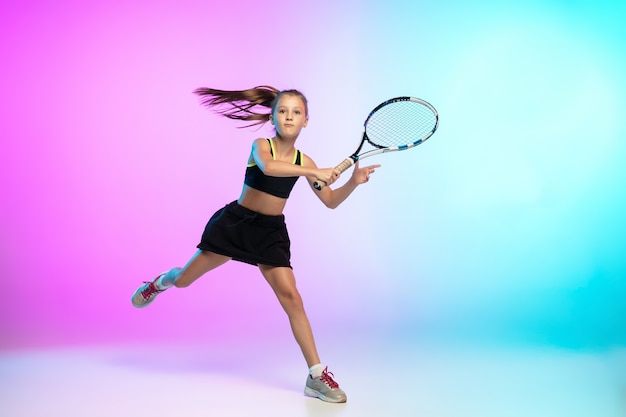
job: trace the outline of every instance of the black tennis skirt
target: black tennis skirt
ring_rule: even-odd
[[[234,260],[254,265],[264,265],[286,267],[291,268],[290,259],[290,241],[283,215],[265,215],[246,208],[233,201],[215,213],[208,222],[202,235],[201,242],[197,247],[201,250],[209,251],[230,257]]]

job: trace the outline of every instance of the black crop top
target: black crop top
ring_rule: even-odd
[[[281,198],[288,198],[292,189],[300,176],[286,177],[275,177],[265,175],[257,165],[253,162],[247,166],[244,183],[250,187]],[[302,159],[301,152],[296,149],[294,156],[293,163],[297,165],[302,165]],[[268,138],[271,154],[275,160],[274,144],[272,140]]]

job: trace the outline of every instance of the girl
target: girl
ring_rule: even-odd
[[[305,312],[290,262],[290,242],[282,213],[294,184],[302,176],[306,178],[317,197],[329,208],[336,208],[361,184],[367,182],[379,164],[361,168],[356,164],[351,177],[344,185],[336,189],[326,186],[321,191],[314,190],[313,183],[320,180],[331,186],[341,173],[333,168],[318,168],[312,159],[295,148],[295,143],[301,131],[308,123],[308,104],[303,94],[296,90],[281,91],[269,86],[261,86],[241,91],[228,91],[205,88],[195,90],[204,105],[216,108],[219,113],[231,119],[253,122],[248,126],[265,124],[268,120],[275,128],[275,138],[258,138],[253,142],[240,197],[215,213],[206,226],[196,253],[183,268],[176,267],[141,285],[134,293],[132,300],[134,307],[144,307],[151,303],[160,293],[173,286],[180,288],[188,286],[206,273],[232,259],[256,265],[275,293],[289,319],[292,331],[310,370],[304,389],[306,395],[337,403],[346,401],[345,393],[334,380],[332,374],[320,361],[309,321]],[[269,108],[269,113],[260,112],[258,108]]]

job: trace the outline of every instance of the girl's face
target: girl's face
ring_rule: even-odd
[[[284,94],[280,99],[275,109],[270,118],[271,123],[275,126],[276,131],[278,135],[284,138],[297,138],[302,128],[306,127],[308,120],[306,105],[300,96],[289,94]]]

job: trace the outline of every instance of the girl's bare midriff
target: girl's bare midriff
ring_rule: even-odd
[[[282,215],[287,199],[277,197],[250,187],[244,184],[241,195],[238,200],[238,203],[242,206],[259,213],[267,215]]]

